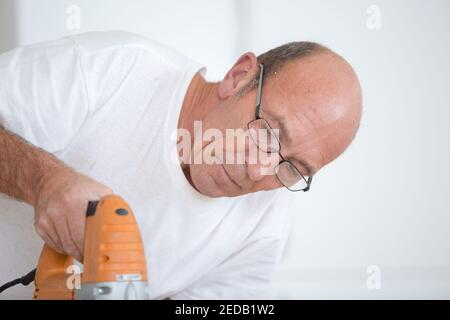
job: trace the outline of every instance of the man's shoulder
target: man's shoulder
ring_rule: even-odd
[[[116,61],[121,69],[130,67],[137,61],[154,71],[163,68],[167,71],[173,69],[177,71],[187,65],[196,64],[195,62],[175,49],[146,37],[138,34],[125,31],[102,31],[100,32],[89,32],[68,37],[78,48],[85,62],[91,65],[99,63],[105,63],[112,64]]]
[[[145,37],[134,33],[123,31],[116,30],[118,31],[102,31],[88,32],[69,36],[67,37],[77,44],[83,51],[88,52],[93,52],[101,50],[124,47],[129,46],[140,46],[150,45],[150,40]]]
[[[183,56],[179,52],[172,48],[142,35],[126,31],[114,30],[116,31],[100,31],[90,32],[69,36],[67,37],[74,42],[83,53],[92,54],[99,52],[115,51],[124,49],[129,50],[135,50],[144,51],[151,54],[170,56]]]

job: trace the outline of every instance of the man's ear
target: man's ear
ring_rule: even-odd
[[[245,85],[251,80],[259,69],[259,67],[256,56],[253,52],[248,52],[239,57],[239,58],[232,68],[228,71],[223,80],[219,83],[218,92],[219,97],[224,100],[231,96],[235,94]]]

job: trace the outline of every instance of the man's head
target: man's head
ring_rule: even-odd
[[[280,153],[285,159],[289,159],[304,176],[313,174],[335,159],[346,149],[353,139],[359,126],[362,109],[361,91],[358,80],[351,66],[339,55],[320,45],[308,42],[298,42],[287,44],[269,51],[257,57],[252,53],[243,54],[229,71],[221,82],[208,85],[210,94],[192,104],[193,111],[202,122],[202,130],[219,129],[226,141],[226,129],[241,129],[247,133],[247,124],[255,118],[256,101],[260,64],[264,65],[265,73],[261,104],[261,116],[275,129],[279,130]],[[244,148],[235,147],[230,149],[231,142],[223,141],[223,156],[219,157],[223,164],[190,164],[188,168],[191,182],[197,190],[208,196],[235,196],[258,191],[283,187],[273,169],[271,174],[266,174],[274,167],[273,160],[269,165],[260,161],[252,162],[248,153],[251,141],[247,141]],[[244,155],[243,163],[229,163],[225,161],[225,156],[230,153]],[[191,151],[193,154],[205,151],[211,141],[202,141],[202,136],[196,136],[201,147]],[[202,88],[202,80],[197,78],[199,85],[193,87]],[[279,161],[277,153],[275,166]]]

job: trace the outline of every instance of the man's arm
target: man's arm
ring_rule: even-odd
[[[112,193],[111,189],[73,170],[51,154],[30,144],[13,133],[0,126],[0,192],[16,199],[27,202],[35,208],[35,224],[36,230],[46,243],[58,251],[66,253],[81,261],[83,253],[84,239],[85,215],[88,201],[95,200]]]
[[[45,176],[52,172],[55,169],[60,169],[65,168],[64,164],[52,155],[30,144],[18,136],[8,131],[0,125],[0,192],[18,200],[24,201],[35,207],[39,187]]]
[[[0,123],[4,127],[0,132],[0,192],[19,200],[25,201],[34,207],[36,231],[48,245],[61,252],[65,252],[80,261],[83,252],[85,216],[88,201],[95,200],[112,192],[109,188],[74,170],[51,154],[66,149],[93,111],[87,91],[87,84],[82,63],[83,53],[77,44],[68,37],[22,47],[0,55]],[[96,91],[91,98],[95,99]]]

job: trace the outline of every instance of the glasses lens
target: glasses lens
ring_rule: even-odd
[[[258,119],[249,123],[248,127],[250,136],[253,141],[260,150],[269,153],[274,153],[279,152],[280,148],[279,141],[273,129],[269,125],[266,120],[262,119]]]
[[[282,161],[277,167],[275,172],[276,172],[277,177],[283,185],[287,188],[292,191],[299,191],[304,189],[308,186],[306,178],[302,176],[302,175],[295,167],[290,161]]]

